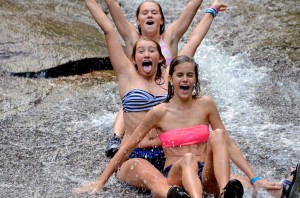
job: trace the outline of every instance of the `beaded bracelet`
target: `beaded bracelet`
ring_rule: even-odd
[[[251,185],[252,185],[257,181],[263,179],[259,176],[256,176],[251,179],[250,180]]]
[[[211,7],[212,8],[207,8],[206,11],[206,13],[209,13],[213,15],[213,17],[216,17],[217,15],[216,9]]]

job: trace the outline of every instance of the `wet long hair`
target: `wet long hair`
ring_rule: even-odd
[[[165,29],[165,18],[161,7],[159,3],[153,0],[147,0],[143,2],[142,2],[138,7],[136,11],[136,17],[137,19],[140,12],[140,9],[143,3],[148,2],[152,2],[156,4],[159,8],[159,11],[162,17],[163,23],[160,27],[160,35],[164,33]],[[140,35],[142,35],[141,29],[139,25],[138,27],[138,30]]]
[[[184,55],[180,55],[182,56],[177,56],[177,57],[173,59],[170,65],[169,71],[169,75],[172,77],[173,74],[176,66],[182,63],[188,62],[194,64],[195,79],[196,79],[194,86],[193,94],[192,97],[195,98],[200,95],[200,90],[199,73],[198,65],[195,61],[193,57],[191,57]],[[168,84],[168,94],[166,100],[163,102],[169,102],[169,101],[174,95],[174,89],[170,82]]]
[[[160,45],[154,40],[150,38],[144,37],[136,41],[136,42],[133,47],[132,55],[131,55],[133,60],[134,59],[135,61],[135,58],[137,47],[138,42],[143,41],[150,41],[154,43],[155,43],[157,49],[159,53],[160,58],[164,59],[163,60],[162,62],[158,63],[157,72],[156,71],[155,81],[156,81],[158,85],[162,85],[164,82],[164,80],[162,76],[162,67],[165,67],[166,63],[166,60],[162,52]],[[135,67],[138,71],[138,68],[136,64],[135,63]]]

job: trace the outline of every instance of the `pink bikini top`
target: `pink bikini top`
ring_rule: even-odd
[[[171,65],[170,64],[172,60],[173,59],[171,54],[167,47],[162,39],[162,37],[160,37],[159,45],[160,45],[162,53],[163,54],[166,61],[166,65],[167,67]]]
[[[174,129],[164,132],[159,135],[160,140],[163,148],[172,147],[178,147],[183,146],[200,143],[201,142],[207,142],[210,134],[209,127],[206,125],[197,125],[199,126],[195,126],[187,128],[182,128]]]

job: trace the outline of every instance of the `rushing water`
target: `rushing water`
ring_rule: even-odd
[[[208,43],[208,45],[198,50],[196,55],[200,66],[200,78],[206,82],[208,91],[216,100],[220,110],[222,119],[233,138],[245,153],[251,164],[255,165],[254,170],[259,173],[264,174],[272,178],[280,178],[281,176],[275,174],[277,167],[284,167],[284,165],[290,165],[299,161],[299,137],[291,134],[297,134],[300,128],[298,123],[289,122],[281,123],[274,123],[271,118],[272,114],[268,110],[264,109],[256,103],[256,91],[262,86],[268,85],[271,83],[267,76],[268,68],[258,68],[249,61],[247,57],[243,55],[229,56],[223,51],[216,48],[215,44]],[[294,83],[287,83],[283,92],[283,98],[288,93],[294,91]],[[299,105],[299,92],[296,92],[288,99],[297,101],[297,105]],[[257,164],[257,160],[264,163]],[[282,173],[279,169],[277,172]]]
[[[48,3],[42,0],[26,1],[16,1],[0,0],[1,11],[0,62],[0,197],[91,197],[91,195],[74,195],[69,191],[84,182],[94,181],[108,161],[104,154],[104,149],[120,104],[116,80],[112,71],[95,71],[84,75],[66,76],[58,78],[38,79],[21,78],[10,76],[10,72],[38,71],[52,68],[67,62],[92,57],[107,56],[103,40],[82,1],[64,1],[54,0]],[[284,55],[283,50],[276,52],[277,48],[271,46],[269,53],[274,60],[262,60],[262,64],[252,63],[244,45],[240,53],[232,53],[231,47],[223,48],[224,43],[217,39],[216,33],[237,37],[233,42],[232,48],[236,47],[235,42],[243,41],[236,33],[237,27],[231,26],[233,22],[232,16],[236,16],[245,27],[246,34],[240,29],[242,35],[248,35],[244,21],[232,13],[218,16],[209,34],[199,48],[195,57],[200,66],[200,77],[203,93],[211,95],[215,100],[221,113],[221,117],[232,138],[241,149],[253,169],[257,174],[272,180],[282,180],[290,167],[300,161],[299,115],[300,101],[299,81],[272,67],[269,63],[285,62],[284,70],[296,74],[300,67]],[[98,197],[139,197],[148,196],[121,183],[113,176]],[[180,0],[174,7],[174,1],[159,1],[162,5],[168,22],[173,21],[187,1]],[[128,0],[120,2],[128,17],[134,24],[135,10],[140,1]],[[299,10],[299,1],[281,1],[287,6],[295,5],[287,11]],[[235,2],[227,1],[233,4],[233,13],[239,13],[237,7],[246,2],[240,1]],[[257,35],[261,39],[249,38],[256,45],[267,35]],[[291,44],[295,51],[299,50],[298,39]],[[250,2],[251,7],[260,6],[260,0]],[[265,192],[260,191],[257,197],[270,197]],[[276,27],[287,23],[283,17],[283,24],[273,20]],[[276,30],[267,33],[275,37],[280,33]],[[249,23],[250,29],[257,30],[258,26]],[[251,9],[243,14],[251,18]],[[263,0],[263,5],[273,5],[269,1]],[[239,170],[233,166],[233,172],[241,174]],[[279,10],[275,5],[267,9]],[[252,197],[248,190],[245,197]],[[299,28],[290,31],[299,33]],[[199,21],[200,15],[197,15],[195,22]],[[264,24],[264,28],[269,28],[268,24]],[[205,7],[210,4],[204,2]],[[294,20],[293,24],[300,21]],[[188,33],[183,40],[187,39]]]

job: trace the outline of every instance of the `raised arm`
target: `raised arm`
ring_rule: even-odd
[[[151,129],[156,127],[158,122],[161,116],[156,116],[159,115],[157,114],[162,115],[163,111],[157,107],[159,106],[157,106],[148,111],[144,118],[139,124],[131,136],[130,141],[128,141],[123,144],[115,155],[110,161],[105,168],[103,172],[96,182],[92,184],[89,184],[79,188],[73,190],[73,192],[78,193],[82,193],[89,192],[94,193],[102,189],[106,182],[110,177],[122,164],[128,158],[132,151],[140,142],[147,134]]]
[[[120,7],[119,3],[115,0],[105,0],[107,6],[111,15],[115,25],[116,25],[117,29],[124,41],[126,45],[127,50],[127,54],[130,58],[131,54],[128,53],[131,52],[134,44],[139,37],[139,34],[135,28],[126,18]]]
[[[112,24],[101,8],[97,3],[96,0],[85,0],[86,5],[95,20],[104,33],[106,41],[108,51],[111,62],[118,78],[118,80],[123,77],[127,77],[128,73],[128,70],[132,67],[128,67],[131,63],[129,59],[127,57],[122,47],[121,42],[120,42],[117,34]]]
[[[203,0],[190,0],[189,2],[180,15],[178,19],[169,26],[165,33],[164,38],[165,43],[169,43],[173,56],[177,56],[178,45],[179,41],[187,30],[191,23],[199,8],[202,3]]]
[[[210,13],[205,13],[201,20],[194,30],[193,31],[188,41],[180,52],[179,55],[187,55],[193,57],[197,49],[206,35],[211,25],[214,18],[214,16]],[[227,5],[225,4],[221,4],[219,0],[215,0],[211,7],[215,8],[219,11],[224,11],[227,9]]]

